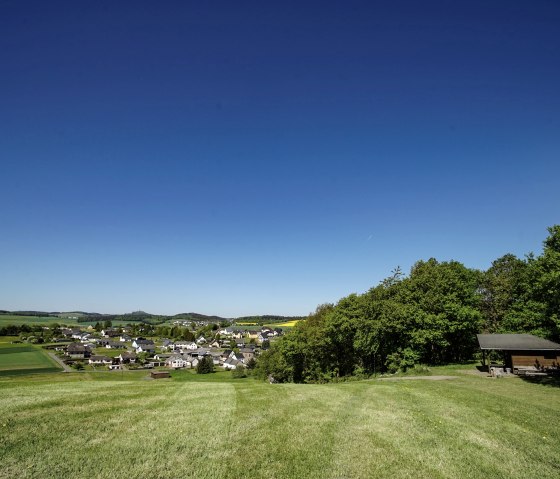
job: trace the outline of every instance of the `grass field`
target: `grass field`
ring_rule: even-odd
[[[49,317],[29,316],[7,315],[2,314],[0,317],[0,326],[11,325],[20,325],[24,324],[46,326],[57,323],[59,324],[64,323],[62,324],[73,325],[78,324],[76,320],[69,319],[65,318]]]
[[[11,375],[9,376],[42,372],[56,372],[61,370],[59,366],[40,347],[28,344],[11,344],[7,342],[0,342],[0,376]]]
[[[13,325],[18,325],[27,324],[31,326],[49,326],[53,324],[63,324],[69,326],[76,326],[84,328],[91,325],[95,325],[96,321],[88,322],[79,322],[75,319],[54,317],[23,316],[4,314],[0,314],[0,326]],[[128,325],[133,324],[130,322],[116,320],[112,322],[114,326],[119,325]],[[100,319],[101,323],[104,320]]]
[[[201,376],[184,371],[167,380],[146,380],[146,373],[73,373],[47,374],[26,378],[0,378],[0,478],[40,478],[77,477],[100,478],[235,478],[365,478],[556,478],[560,476],[560,388],[511,379],[493,379],[472,375],[470,371],[448,368],[440,372],[460,376],[452,381],[407,380],[397,381],[370,380],[326,385],[270,385],[249,379],[235,380],[227,373]]]

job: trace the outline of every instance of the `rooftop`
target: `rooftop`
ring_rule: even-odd
[[[529,334],[479,334],[477,335],[479,343],[481,349],[486,350],[560,350],[560,344]]]

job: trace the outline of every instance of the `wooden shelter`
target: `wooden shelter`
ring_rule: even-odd
[[[154,379],[168,378],[170,377],[170,373],[167,371],[152,371],[151,374],[151,378]]]
[[[503,355],[505,368],[510,368],[512,372],[518,374],[530,371],[540,372],[549,371],[556,371],[560,370],[560,344],[535,336],[528,334],[477,334],[480,347],[483,353],[483,365],[486,366],[486,355],[487,351],[500,351]]]

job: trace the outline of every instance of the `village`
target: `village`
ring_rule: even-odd
[[[229,326],[211,330],[205,335],[199,335],[195,340],[173,339],[151,335],[131,335],[133,328],[126,326],[105,328],[98,332],[90,326],[86,328],[62,328],[56,341],[62,344],[50,347],[64,364],[78,370],[111,370],[115,371],[162,368],[169,369],[195,369],[204,358],[210,358],[214,367],[220,367],[226,370],[234,370],[240,368],[252,369],[260,352],[283,334],[282,329],[263,326],[259,329]]]

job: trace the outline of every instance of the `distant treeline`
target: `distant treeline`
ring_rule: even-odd
[[[17,336],[21,334],[35,333],[39,333],[43,334],[45,331],[41,325],[35,325],[24,324],[20,325],[8,325],[0,327],[0,336]]]
[[[550,227],[541,256],[527,255],[523,260],[509,253],[495,260],[487,271],[471,269],[456,261],[439,262],[435,259],[417,262],[406,277],[398,267],[392,275],[364,294],[352,294],[333,304],[322,305],[288,334],[274,344],[259,360],[260,375],[272,375],[277,381],[311,382],[327,381],[340,377],[404,370],[418,364],[436,365],[471,360],[477,351],[476,334],[481,332],[498,333],[529,333],[556,341],[560,340],[560,225]]]
[[[162,324],[167,321],[172,321],[176,320],[185,321],[201,321],[219,324],[231,324],[232,321],[262,323],[262,324],[304,319],[306,317],[298,316],[262,315],[241,317],[237,318],[227,318],[214,315],[206,315],[194,312],[186,313],[181,313],[174,315],[160,315],[147,313],[143,311],[139,311],[123,314],[112,314],[90,313],[81,311],[69,312],[20,311],[14,311],[0,310],[0,315],[43,317],[59,317],[63,320],[73,314],[79,315],[75,320],[79,323],[86,323],[111,321],[140,322],[153,325]]]

